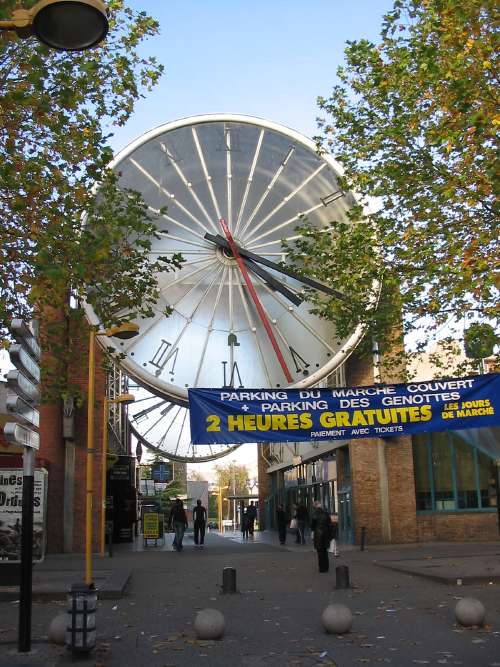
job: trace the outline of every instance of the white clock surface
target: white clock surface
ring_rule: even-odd
[[[121,362],[126,372],[145,388],[168,401],[186,405],[188,387],[259,387],[312,386],[341,364],[363,335],[360,328],[341,341],[332,323],[310,313],[310,306],[302,297],[303,284],[273,266],[286,261],[281,239],[297,239],[295,230],[303,214],[316,226],[327,226],[333,220],[347,220],[347,212],[355,201],[353,194],[341,192],[337,180],[342,168],[328,155],[318,155],[314,143],[286,127],[257,118],[232,114],[196,116],[167,124],[140,137],[117,156],[113,164],[122,185],[140,191],[154,213],[167,206],[166,213],[155,216],[160,239],[153,239],[152,256],[181,253],[186,261],[181,271],[158,276],[161,295],[152,318],[138,320],[140,335],[126,341],[105,340],[126,356]],[[244,263],[251,285],[246,280],[240,263]],[[91,322],[96,323],[92,309],[87,310]],[[172,315],[164,316],[167,308],[172,308]]]

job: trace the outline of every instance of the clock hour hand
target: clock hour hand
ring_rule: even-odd
[[[262,264],[294,279],[317,290],[347,302],[347,297],[340,292],[324,285],[308,277],[300,275],[294,271],[245,249],[238,246],[236,246],[239,253],[243,258],[249,259],[257,263]],[[231,249],[227,241],[220,235],[214,235],[206,232],[205,238],[230,251]]]
[[[303,300],[296,293],[289,289],[281,282],[271,275],[271,274],[261,267],[255,262],[242,256],[243,261],[247,267],[249,269],[264,280],[274,291],[278,291],[286,298],[295,305],[299,307]]]

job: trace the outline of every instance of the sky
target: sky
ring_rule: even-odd
[[[159,125],[184,117],[206,113],[231,112],[256,116],[281,123],[310,137],[317,133],[316,117],[320,114],[316,104],[317,96],[328,97],[336,80],[336,71],[343,59],[343,52],[347,41],[365,38],[377,42],[383,14],[392,8],[392,0],[258,0],[251,2],[230,0],[128,0],[128,5],[137,10],[147,12],[160,22],[161,35],[145,42],[142,52],[156,57],[165,67],[165,72],[158,86],[136,105],[135,111],[125,126],[113,129],[114,135],[109,142],[116,153],[143,133]],[[255,446],[241,448],[230,458],[249,466],[251,478],[256,476]],[[0,350],[0,375],[6,363]],[[210,466],[205,464],[198,469],[208,475]]]

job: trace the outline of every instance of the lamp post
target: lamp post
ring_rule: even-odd
[[[107,466],[107,439],[108,427],[109,405],[114,404],[128,405],[135,401],[135,397],[131,394],[122,394],[110,400],[106,394],[103,405],[103,426],[102,441],[101,464],[102,475],[101,482],[101,514],[100,537],[100,554],[103,558],[105,554],[105,534],[106,516],[105,518],[106,502]]]
[[[0,21],[0,30],[14,31],[21,37],[25,38],[33,35],[40,41],[52,48],[64,51],[81,51],[95,46],[105,38],[109,29],[106,7],[102,0],[41,0],[30,9],[18,9],[14,10],[10,19]]]
[[[92,510],[93,488],[94,442],[94,411],[95,389],[95,342],[96,336],[116,337],[122,339],[128,339],[137,335],[139,331],[138,325],[131,323],[125,323],[103,331],[97,331],[91,325],[89,336],[89,359],[88,382],[87,437],[86,474],[86,515],[85,538],[85,583],[88,587],[92,587]]]

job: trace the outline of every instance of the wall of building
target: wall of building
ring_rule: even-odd
[[[432,514],[421,514],[417,516],[417,539],[421,542],[444,541],[494,541],[499,539],[499,529],[498,516],[496,512],[471,512],[449,513],[440,512]]]

